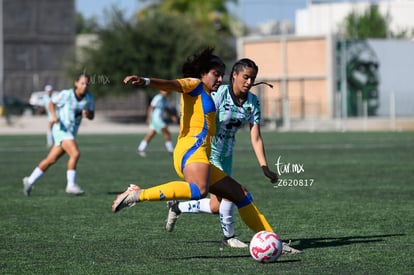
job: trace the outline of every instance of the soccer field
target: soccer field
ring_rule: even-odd
[[[178,219],[175,231],[171,233],[165,232],[166,202],[145,202],[115,214],[111,212],[111,205],[117,193],[123,192],[129,184],[134,183],[144,188],[176,179],[171,156],[165,152],[161,136],[157,136],[149,146],[146,159],[139,157],[134,150],[143,135],[82,135],[78,137],[81,153],[78,169],[78,184],[87,192],[82,196],[76,197],[65,194],[67,156],[65,156],[38,181],[30,197],[23,197],[21,179],[29,174],[47,152],[44,135],[20,136],[0,136],[0,213],[0,274],[413,274],[414,267],[414,132],[324,133],[263,133],[268,162],[272,170],[281,172],[280,181],[272,185],[263,174],[254,155],[247,132],[240,132],[238,136],[234,160],[233,176],[249,188],[258,207],[282,239],[291,242],[291,246],[303,250],[302,254],[281,256],[276,263],[264,264],[256,262],[250,257],[248,249],[220,249],[222,235],[218,216],[203,214],[184,214]],[[236,234],[247,243],[254,233],[244,225],[236,214]]]

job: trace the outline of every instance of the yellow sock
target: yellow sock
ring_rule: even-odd
[[[256,233],[263,230],[273,232],[272,228],[269,224],[264,216],[264,214],[263,216],[252,201],[251,203],[239,208],[239,212],[240,216],[246,225]]]
[[[169,200],[190,199],[192,200],[201,198],[200,192],[197,186],[194,184],[183,181],[172,181],[167,183],[142,190],[140,193],[139,200],[142,201],[152,201]]]

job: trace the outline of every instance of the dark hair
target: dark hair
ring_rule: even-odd
[[[213,54],[214,48],[208,47],[199,53],[191,56],[187,58],[186,62],[182,65],[182,72],[184,77],[189,77],[200,78],[203,73],[208,73],[211,69],[215,68],[220,67],[225,71],[225,65],[223,61],[217,56]]]
[[[230,87],[231,86],[232,88],[233,82],[233,72],[235,72],[238,74],[240,71],[245,69],[246,68],[251,68],[255,70],[257,76],[258,71],[258,67],[255,62],[250,59],[246,58],[243,58],[239,60],[233,65],[232,70],[229,76]]]
[[[81,73],[76,77],[76,81],[78,81],[83,77],[87,78],[87,86],[89,86],[90,82],[90,75],[89,75],[85,73]],[[77,88],[75,83],[74,88],[75,91]]]
[[[77,76],[76,81],[79,81],[81,77],[84,77],[88,79],[88,83],[90,79],[90,75],[89,75],[85,73],[81,73]]]

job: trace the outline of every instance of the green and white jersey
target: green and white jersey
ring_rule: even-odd
[[[249,91],[247,98],[242,104],[239,104],[232,91],[230,90],[229,85],[221,85],[217,91],[212,94],[216,107],[216,133],[213,139],[212,144],[211,155],[213,158],[222,157],[228,157],[232,155],[234,146],[236,142],[235,136],[237,131],[247,122],[250,124],[260,124],[261,114],[260,104],[257,96]]]
[[[64,90],[62,91],[51,99],[56,106],[56,113],[59,120],[59,126],[62,131],[69,132],[76,136],[77,132],[82,120],[82,111],[84,110],[95,111],[94,98],[88,91],[82,99],[78,99],[75,94],[73,87],[72,89]]]
[[[165,121],[164,122],[163,113],[164,111],[167,107],[168,103],[167,99],[160,94],[156,94],[158,95],[155,95],[150,104],[153,107],[151,115],[150,124],[150,128],[156,130],[154,131],[160,132],[163,127],[164,129],[167,125]]]

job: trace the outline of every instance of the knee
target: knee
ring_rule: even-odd
[[[74,151],[72,154],[71,152],[70,158],[77,160],[80,158],[80,152],[81,151],[78,150]]]

